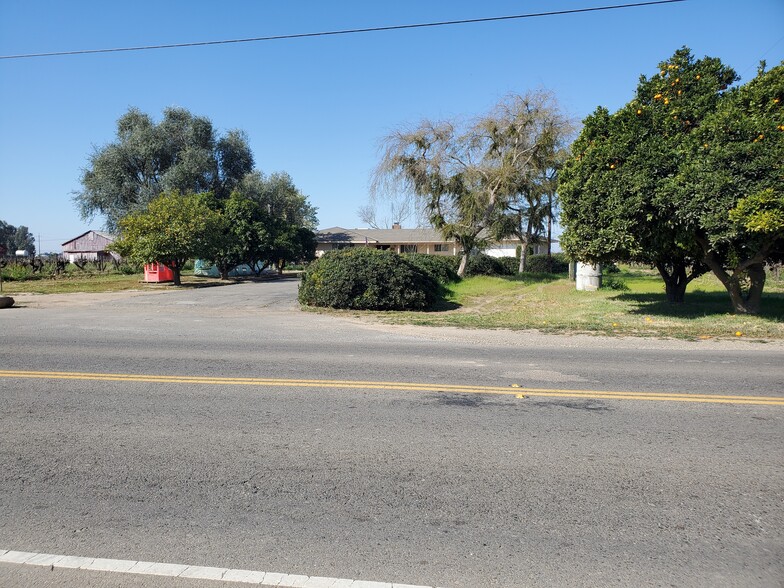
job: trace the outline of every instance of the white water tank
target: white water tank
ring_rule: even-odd
[[[29,255],[28,251],[24,250],[18,250],[15,252],[15,256],[18,257],[28,257]]]
[[[587,263],[577,262],[576,275],[576,289],[586,291],[597,291],[601,286],[602,271],[600,263],[594,265]]]

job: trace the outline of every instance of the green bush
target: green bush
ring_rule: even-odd
[[[514,272],[509,272],[505,262],[500,260],[504,258],[498,258],[482,253],[471,255],[469,258],[466,270],[466,275],[470,276],[483,275],[511,275],[516,272],[516,267]]]
[[[538,255],[532,255],[527,258],[526,272],[537,273],[548,273],[548,257],[546,254],[540,254]],[[564,253],[554,253],[552,256],[552,268],[549,272],[557,274],[568,273],[569,269],[569,261]]]
[[[514,275],[518,273],[519,265],[519,258],[513,257],[498,257],[498,262],[503,268],[503,273],[499,275]]]
[[[601,289],[611,290],[618,291],[630,291],[629,286],[622,280],[616,277],[612,276],[604,276],[602,279]]]
[[[302,304],[324,307],[365,310],[419,310],[429,307],[438,300],[442,292],[442,287],[437,280],[401,256],[393,252],[360,247],[327,253],[309,265],[303,274],[298,297]]]
[[[3,279],[7,281],[20,281],[40,279],[40,277],[33,272],[32,268],[15,263],[11,263],[1,270]]]
[[[432,277],[442,284],[459,281],[459,277],[457,273],[459,266],[460,258],[455,256],[445,256],[415,253],[410,254],[403,254],[403,258],[425,273]]]
[[[122,275],[131,275],[143,272],[143,266],[133,263],[127,261],[123,261],[117,268],[117,272]]]

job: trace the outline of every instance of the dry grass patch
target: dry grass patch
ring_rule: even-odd
[[[19,281],[3,281],[3,294],[12,296],[16,294],[52,294],[113,292],[131,290],[153,290],[170,287],[174,287],[170,283],[150,284],[143,282],[143,274],[124,275],[120,274],[87,274],[61,277]],[[234,282],[222,282],[216,278],[206,278],[189,275],[182,277],[183,287],[199,287],[211,285],[217,285]]]

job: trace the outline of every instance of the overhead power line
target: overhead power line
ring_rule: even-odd
[[[493,17],[399,25],[294,34],[225,40],[153,45],[117,48],[23,54],[0,56],[4,60],[78,55],[123,52],[192,47],[295,39],[365,33],[448,26],[513,20],[623,9],[683,2],[688,0],[655,0],[651,1],[596,7]]]

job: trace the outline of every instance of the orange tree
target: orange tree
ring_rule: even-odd
[[[181,194],[177,191],[163,193],[151,201],[144,210],[126,215],[120,222],[120,238],[112,244],[112,250],[140,264],[156,262],[164,263],[173,270],[175,286],[181,284],[181,271],[187,260],[199,257],[212,260],[217,249],[226,243],[225,221],[221,214],[208,206],[208,194]]]
[[[572,156],[561,171],[558,188],[562,210],[561,222],[565,229],[561,239],[562,248],[573,258],[593,262],[628,261],[648,263],[656,267],[664,281],[667,299],[672,302],[683,302],[686,287],[690,281],[707,271],[702,251],[696,240],[692,223],[683,221],[670,183],[690,154],[690,137],[719,103],[725,90],[737,79],[735,72],[713,57],[695,60],[687,48],[681,48],[669,59],[659,64],[658,72],[650,77],[641,76],[634,98],[614,114],[600,107],[584,121],[584,130],[572,146]]]
[[[766,275],[764,265],[769,262],[781,261],[784,256],[784,103],[784,63],[766,72],[763,62],[756,77],[746,84],[728,92],[690,140],[690,156],[671,183],[671,190],[681,217],[692,227],[706,263],[728,291],[735,311],[741,313],[759,313]]]

